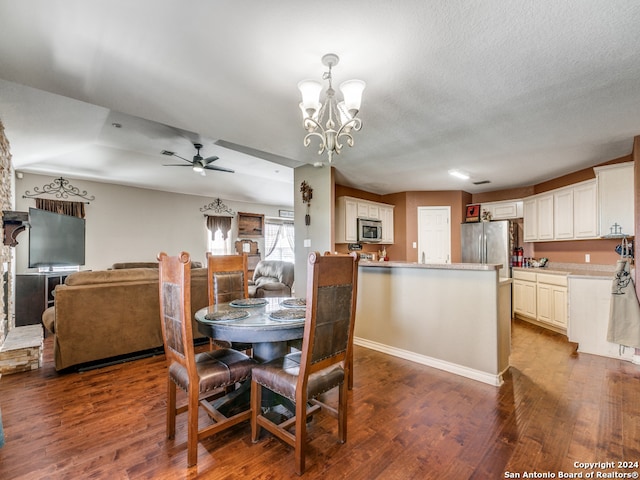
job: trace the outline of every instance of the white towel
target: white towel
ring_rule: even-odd
[[[610,342],[630,347],[640,348],[640,306],[630,272],[630,261],[627,259],[617,261],[616,275],[612,287],[612,296],[608,328],[607,339]]]

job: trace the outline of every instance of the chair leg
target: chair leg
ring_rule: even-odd
[[[197,389],[190,386],[188,393],[188,424],[187,447],[187,461],[188,467],[196,466],[197,462],[198,432],[199,395]]]
[[[261,428],[258,424],[258,417],[261,413],[261,405],[262,389],[261,385],[256,382],[252,380],[251,383],[251,394],[250,398],[251,418],[251,439],[253,443],[257,443]]]
[[[347,382],[348,386],[348,390],[352,390],[353,388],[353,349],[351,349],[351,353],[349,358],[348,361],[348,370],[347,368],[348,375]]]
[[[176,385],[168,376],[167,393],[168,398],[167,401],[167,413],[166,424],[167,438],[171,439],[175,437],[176,415]]]
[[[347,434],[347,407],[348,389],[348,385],[346,381],[342,381],[344,382],[339,386],[338,415],[338,437],[340,443],[345,443]]]
[[[296,403],[295,443],[295,470],[298,475],[302,475],[305,470],[306,437],[307,420],[307,400]]]

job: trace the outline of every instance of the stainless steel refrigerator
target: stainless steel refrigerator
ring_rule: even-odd
[[[509,220],[473,223],[466,223],[461,225],[461,251],[463,263],[479,263],[502,264],[500,271],[500,277],[511,277],[511,257],[514,243],[513,234],[513,229]]]

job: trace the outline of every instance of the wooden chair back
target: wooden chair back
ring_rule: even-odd
[[[163,252],[158,255],[159,267],[159,291],[161,324],[166,356],[168,364],[177,363],[185,368],[189,374],[190,379],[197,384],[197,374],[195,366],[195,359],[193,339],[192,323],[189,316],[191,311],[191,265],[189,253],[183,252],[178,256],[172,257]]]
[[[306,386],[309,375],[342,361],[345,371],[345,377],[349,379],[350,360],[352,347],[357,294],[358,258],[357,254],[334,254],[321,256],[317,251],[309,255],[305,328],[302,347],[300,371],[296,393],[296,398],[306,392]]]
[[[248,288],[247,254],[235,255],[213,255],[207,252],[208,280],[208,293],[210,305],[227,302],[237,299],[249,297]]]

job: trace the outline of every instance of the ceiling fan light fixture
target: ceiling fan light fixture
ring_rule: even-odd
[[[193,171],[199,173],[204,173],[204,168],[200,165],[194,163],[193,167]]]

